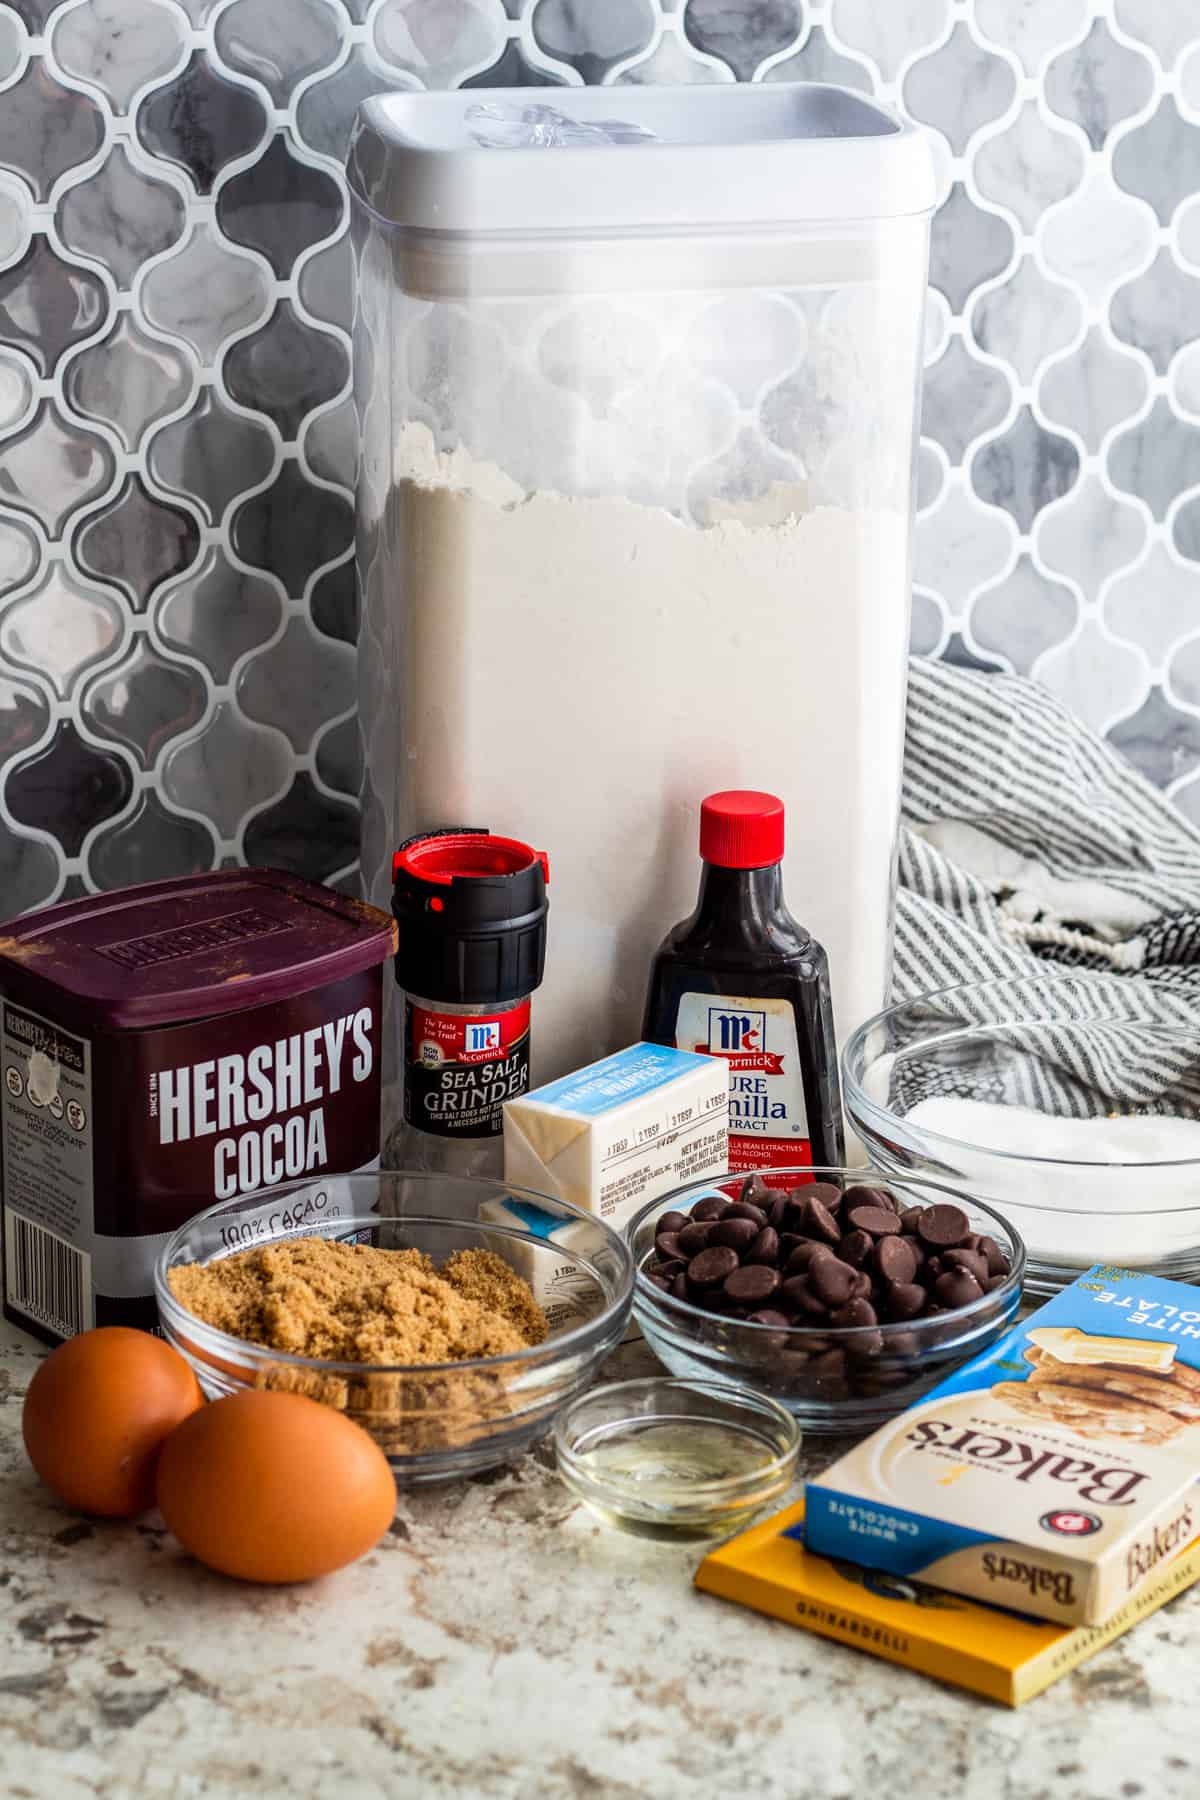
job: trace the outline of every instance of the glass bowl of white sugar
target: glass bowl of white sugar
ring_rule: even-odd
[[[1098,1262],[1200,1282],[1200,1020],[1186,997],[1117,977],[1036,973],[951,988],[900,1003],[870,1019],[851,1036],[843,1051],[843,1094],[849,1125],[878,1167],[893,1174],[921,1174],[956,1184],[994,1207],[1020,1231],[1028,1253],[1026,1293],[1049,1295]]]

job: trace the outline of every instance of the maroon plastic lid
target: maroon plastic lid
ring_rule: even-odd
[[[287,999],[382,963],[395,952],[396,925],[388,913],[278,870],[232,870],[138,885],[35,911],[0,926],[0,991],[83,1028],[114,1030],[165,1026]]]

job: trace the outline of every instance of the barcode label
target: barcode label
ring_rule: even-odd
[[[50,1231],[7,1209],[5,1213],[5,1287],[8,1304],[67,1339],[91,1328],[93,1321],[91,1257]]]

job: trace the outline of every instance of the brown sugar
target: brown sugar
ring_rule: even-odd
[[[209,1263],[175,1267],[168,1278],[176,1300],[204,1322],[238,1339],[295,1355],[336,1362],[427,1365],[501,1356],[545,1341],[548,1321],[528,1286],[498,1254],[476,1248],[456,1252],[439,1271],[421,1251],[380,1249],[317,1238],[302,1238],[240,1252]],[[319,1397],[344,1405],[332,1392]]]

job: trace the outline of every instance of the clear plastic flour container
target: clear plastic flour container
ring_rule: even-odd
[[[697,809],[706,792],[745,785],[780,794],[790,820],[785,882],[793,910],[828,948],[837,1022],[843,1034],[885,1003],[904,707],[915,430],[933,166],[921,135],[863,96],[826,86],[776,86],[485,91],[380,95],[362,106],[349,160],[357,250],[356,387],[362,439],[358,549],[364,606],[358,666],[366,767],[363,862],[370,898],[388,906],[392,850],[413,830],[468,823],[545,845],[554,871],[545,982],[536,999],[534,1080],[548,1079],[636,1039],[651,954],[668,926],[692,906]]]

